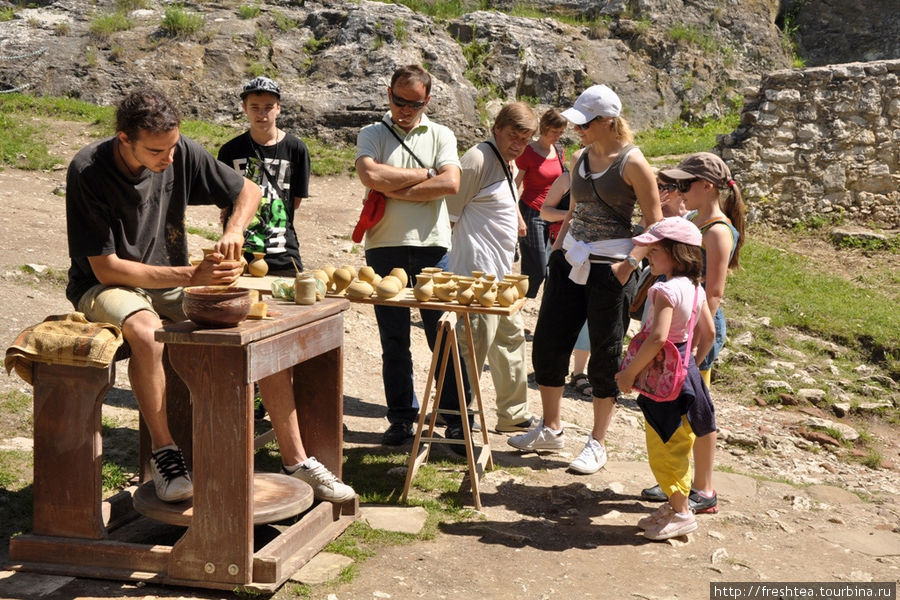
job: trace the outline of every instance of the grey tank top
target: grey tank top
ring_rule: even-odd
[[[604,174],[592,181],[597,193],[609,206],[602,204],[596,197],[591,189],[592,182],[590,172],[585,179],[581,174],[581,168],[588,151],[583,152],[579,158],[572,173],[571,194],[576,202],[572,220],[568,232],[578,241],[589,242],[632,237],[632,229],[630,225],[626,227],[624,221],[631,222],[637,198],[633,188],[625,182],[620,173],[623,162],[635,146],[630,144],[624,147],[609,166]],[[618,214],[611,214],[611,209]]]

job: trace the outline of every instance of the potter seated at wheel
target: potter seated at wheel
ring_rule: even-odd
[[[67,175],[67,220],[69,251],[72,261],[66,293],[73,306],[90,320],[118,325],[132,352],[129,367],[130,382],[151,440],[150,471],[157,496],[164,502],[180,502],[193,497],[193,484],[185,460],[170,431],[166,409],[162,343],[155,341],[154,333],[162,327],[162,320],[185,321],[182,305],[183,286],[230,285],[243,271],[239,260],[244,242],[244,231],[256,212],[261,196],[260,187],[223,163],[218,161],[196,143],[180,135],[180,116],[174,105],[160,92],[144,89],[129,94],[117,108],[115,137],[90,144],[72,159]],[[310,484],[318,498],[340,502],[353,497],[354,493],[314,458],[306,455],[300,436],[290,370],[259,381],[282,454],[283,471]],[[222,237],[207,256],[196,265],[189,265],[184,226],[185,205],[205,202],[231,209]]]

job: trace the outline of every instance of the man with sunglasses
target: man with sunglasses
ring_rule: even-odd
[[[460,185],[460,167],[455,136],[451,130],[430,120],[424,113],[431,96],[431,77],[419,64],[399,67],[393,74],[387,92],[390,110],[379,122],[364,127],[358,135],[355,167],[361,181],[367,188],[385,196],[383,217],[366,229],[364,244],[367,264],[384,277],[395,267],[405,268],[411,282],[424,266],[447,268],[451,230],[445,197],[456,193]],[[382,347],[382,372],[389,426],[382,439],[384,445],[401,445],[413,436],[413,423],[418,415],[418,402],[413,383],[413,366],[410,348],[410,312],[408,308],[376,306],[375,311]],[[422,310],[421,314],[428,344],[433,350],[440,311]],[[455,376],[449,367],[442,393],[456,398]]]

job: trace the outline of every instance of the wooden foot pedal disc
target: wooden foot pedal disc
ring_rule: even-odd
[[[310,507],[314,500],[313,489],[306,483],[290,476],[274,473],[254,473],[253,524],[258,525],[279,521],[302,513]],[[139,487],[133,498],[133,504],[136,511],[149,518],[168,524],[186,527],[190,525],[193,513],[192,500],[175,503],[164,502],[157,498],[153,482],[149,481]]]

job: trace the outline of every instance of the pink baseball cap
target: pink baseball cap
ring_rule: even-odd
[[[648,245],[659,241],[662,239],[667,239],[695,246],[701,246],[702,242],[702,235],[700,231],[693,223],[682,217],[667,217],[652,225],[643,233],[632,238],[634,245]]]

